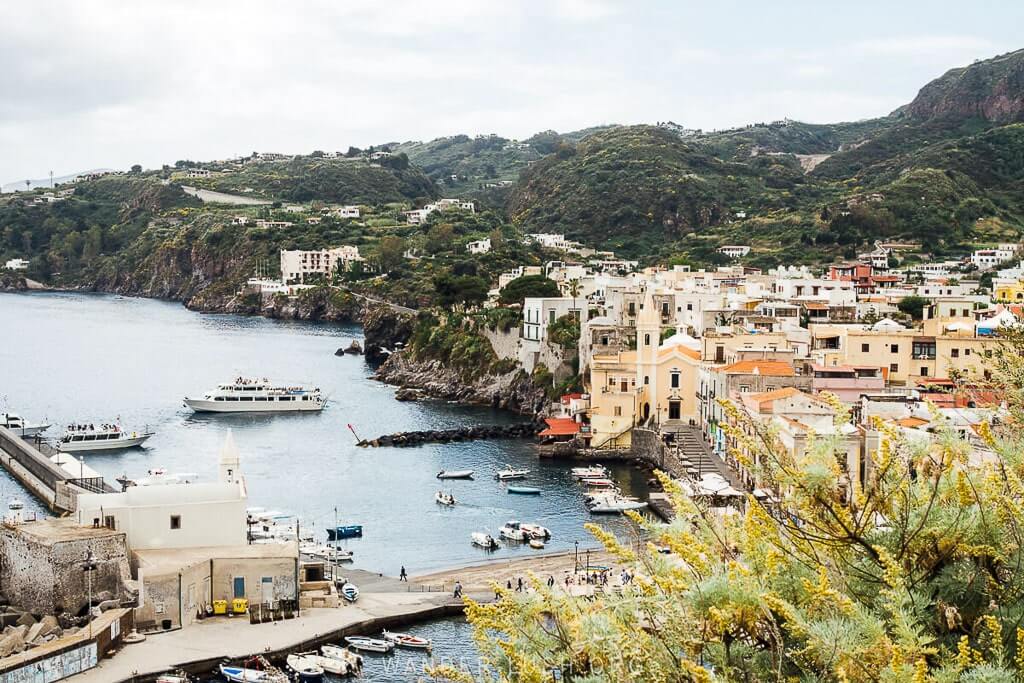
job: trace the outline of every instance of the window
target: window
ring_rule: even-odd
[[[915,359],[934,359],[936,355],[936,343],[933,341],[914,341],[912,347],[912,354]]]
[[[181,527],[181,519],[180,515],[170,515],[170,529],[175,530],[179,530]]]
[[[747,393],[751,390],[750,389],[749,385],[741,385],[740,388],[740,392],[743,393]]]
[[[954,358],[959,358],[959,349],[955,348],[951,348],[951,357]]]
[[[891,344],[891,352],[894,353],[898,353],[899,351],[899,345],[897,344]]]
[[[894,363],[890,364],[890,372],[893,373],[898,373],[899,371],[899,366],[897,363]]]
[[[861,352],[864,353],[868,353],[870,349],[870,345],[867,343],[862,343],[861,346]]]
[[[651,342],[651,339],[650,334],[645,334],[644,339],[644,344],[645,346],[649,346]]]
[[[964,355],[967,356],[971,355],[971,349],[969,348],[965,348],[964,351]]]
[[[115,516],[110,515],[106,515],[104,518],[104,526],[109,529],[116,530]]]
[[[648,385],[649,383],[649,376],[644,375],[644,385]]]
[[[607,347],[609,339],[607,336],[602,336],[601,339],[601,344]]]
[[[692,303],[687,303],[686,308],[687,311],[691,311],[693,310],[693,306]]]
[[[634,302],[630,302],[628,306],[628,315],[631,316],[635,316],[635,304]]]
[[[674,371],[671,375],[671,388],[679,388],[680,384],[680,373]]]
[[[920,370],[920,376],[925,377],[927,377],[929,373],[928,372],[928,368],[924,366],[922,366]]]
[[[620,417],[622,414],[622,410],[621,406],[615,406],[613,410],[613,413],[615,417]]]
[[[549,324],[553,324],[555,321],[556,317],[555,312],[554,310],[550,310],[549,313]]]
[[[662,316],[663,316],[667,317],[670,313],[670,309],[669,304],[668,302],[663,302],[662,305]]]
[[[970,317],[970,313],[969,309],[963,309],[962,315],[966,318],[966,317]]]

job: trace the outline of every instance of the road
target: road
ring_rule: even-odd
[[[244,206],[255,206],[268,205],[272,203],[271,201],[201,189],[183,185],[182,189],[185,193],[196,197],[205,202],[226,204]]]

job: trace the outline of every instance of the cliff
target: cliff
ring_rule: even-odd
[[[949,71],[924,86],[914,100],[904,108],[903,112],[914,118],[923,119],[940,118],[961,119],[977,118],[996,123],[1011,123],[1024,120],[1024,49],[1013,52]]]

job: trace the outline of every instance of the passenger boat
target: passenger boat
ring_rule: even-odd
[[[19,415],[12,413],[2,413],[0,416],[0,427],[4,427],[18,435],[24,438],[35,436],[45,431],[49,428],[50,424],[46,423],[28,423]]]
[[[310,388],[298,385],[275,385],[265,378],[261,380],[238,377],[232,383],[221,384],[197,398],[184,397],[185,406],[196,412],[233,413],[244,412],[303,412],[323,410],[327,403],[327,397],[322,394],[319,388]]]
[[[577,479],[594,478],[606,478],[609,474],[608,469],[601,465],[596,466],[582,467],[576,467],[571,469],[572,476]]]
[[[403,633],[394,633],[384,630],[382,634],[383,639],[397,646],[416,649],[429,649],[431,646],[431,641],[427,639],[409,634]]]
[[[394,648],[394,644],[389,641],[362,636],[346,636],[345,640],[352,648],[363,651],[383,653],[389,652]]]
[[[538,495],[542,492],[539,488],[522,486],[510,486],[506,487],[509,494],[532,495]]]
[[[504,469],[498,471],[495,475],[495,479],[504,480],[523,479],[529,474],[530,470],[526,469],[515,469],[510,464],[506,464]]]
[[[363,665],[363,658],[359,655],[350,651],[346,648],[340,646],[327,644],[321,647],[321,659],[320,664],[329,672],[342,675],[357,675],[360,671]]]
[[[363,533],[363,529],[362,525],[344,525],[327,529],[328,541],[335,541],[348,538],[362,537]]]
[[[286,662],[288,667],[295,675],[300,683],[318,683],[324,680],[324,669],[318,662],[319,656],[314,653],[295,653],[287,655]]]
[[[446,493],[442,491],[438,491],[435,495],[435,501],[440,504],[446,506],[452,506],[456,505],[456,500],[453,494],[449,493]]]
[[[73,452],[116,450],[131,448],[140,446],[153,435],[153,432],[128,431],[115,424],[102,424],[98,428],[92,424],[85,425],[69,425],[57,445],[59,450],[66,453]]]
[[[435,476],[439,479],[473,479],[474,470],[456,470],[452,471],[442,470]]]
[[[486,549],[495,549],[500,546],[497,541],[489,534],[482,532],[473,532],[471,535],[471,540],[472,544]]]
[[[346,582],[341,585],[339,591],[342,597],[348,602],[353,603],[358,599],[360,593],[358,587],[351,583]]]
[[[264,657],[260,656],[245,661],[242,666],[237,666],[225,664],[220,664],[219,669],[222,676],[231,683],[288,683],[288,676],[275,667],[271,666]]]

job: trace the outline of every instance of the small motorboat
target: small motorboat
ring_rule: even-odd
[[[471,535],[472,544],[489,550],[498,548],[499,546],[498,542],[489,534],[482,532],[473,532]]]
[[[431,646],[431,641],[427,639],[409,634],[403,633],[394,633],[384,630],[382,634],[383,639],[397,646],[416,649],[429,649]]]
[[[588,501],[587,506],[590,512],[594,514],[612,514],[621,513],[628,510],[639,510],[647,507],[648,503],[625,497],[617,495],[609,495],[597,496]]]
[[[577,479],[594,478],[604,478],[608,477],[608,471],[604,466],[598,465],[597,466],[581,467],[576,467],[571,469],[572,476]]]
[[[19,415],[12,413],[2,413],[0,416],[0,427],[6,428],[22,438],[30,438],[38,435],[45,431],[50,427],[50,423],[31,423],[27,422]]]
[[[504,480],[523,479],[529,474],[530,470],[526,469],[515,469],[510,464],[506,464],[504,469],[498,471],[495,475],[495,479]]]
[[[542,492],[539,488],[523,486],[510,486],[506,487],[509,494],[529,495],[538,495]]]
[[[536,538],[529,540],[529,546],[534,549],[545,549],[545,543],[543,540]]]
[[[222,676],[231,683],[288,683],[288,677],[283,672],[269,664],[265,658],[259,656],[245,661],[242,666],[220,664],[219,669]]]
[[[361,651],[383,653],[388,653],[394,648],[394,644],[388,641],[364,636],[346,636],[345,641],[353,648]]]
[[[346,601],[353,603],[359,598],[359,590],[357,586],[349,582],[345,582],[340,586],[339,592]]]
[[[8,509],[12,511],[22,510],[24,507],[24,502],[19,499],[14,499],[9,502]]]
[[[359,673],[363,665],[363,657],[352,652],[348,649],[340,646],[327,644],[321,647],[322,656],[319,663],[327,672],[343,675],[355,675]]]
[[[532,523],[519,523],[519,528],[527,532],[527,533],[531,538],[545,540],[551,537],[551,532],[546,528],[538,524]]]
[[[581,483],[588,487],[596,489],[603,489],[612,488],[615,486],[615,482],[610,479],[604,478],[587,478],[581,480]]]
[[[347,538],[363,537],[363,529],[362,525],[345,525],[327,529],[328,537],[329,542]]]
[[[473,479],[474,470],[454,470],[452,471],[442,470],[435,476],[439,479]]]
[[[438,491],[435,495],[435,501],[440,504],[446,506],[452,506],[456,505],[456,500],[453,494],[449,493],[446,493],[442,491]]]
[[[509,520],[499,531],[499,535],[504,539],[521,542],[529,540],[530,536],[529,532],[522,528],[520,522],[513,520]]]
[[[324,668],[315,660],[320,658],[314,653],[295,653],[287,655],[286,660],[288,668],[296,675],[297,679],[300,683],[318,683],[323,681],[324,673]]]
[[[162,674],[156,678],[155,683],[191,683],[192,679],[188,675],[188,674],[182,671],[175,671]]]

